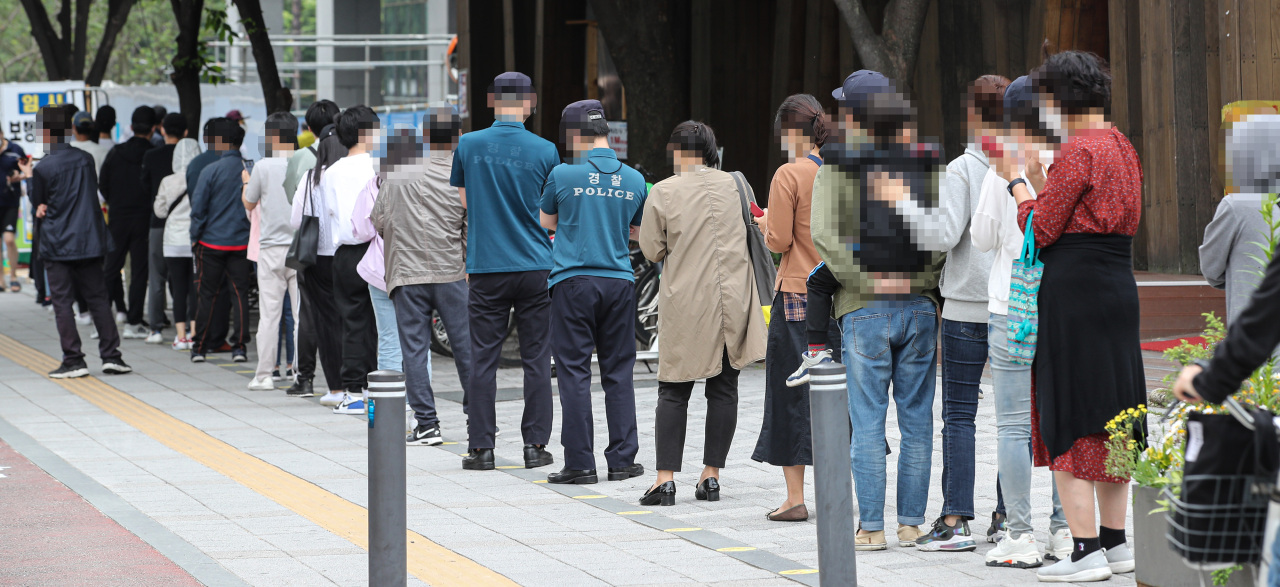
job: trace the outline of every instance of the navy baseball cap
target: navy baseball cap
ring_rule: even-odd
[[[489,93],[494,94],[526,94],[531,95],[535,93],[533,85],[529,77],[523,73],[517,72],[505,72],[495,77],[489,89]]]
[[[1012,111],[1018,107],[1031,105],[1033,98],[1033,93],[1029,77],[1025,75],[1014,80],[1006,87],[1003,99],[1004,108],[1008,111]]]
[[[604,109],[602,105],[598,100],[589,99],[587,100],[582,100],[572,103],[565,107],[562,113],[562,124],[578,126],[585,126],[589,123],[605,120]]]
[[[831,92],[832,96],[841,102],[841,105],[850,105],[853,100],[872,94],[894,91],[892,81],[879,72],[864,69],[856,71],[847,76],[842,85]]]
[[[91,133],[94,128],[94,121],[93,117],[89,112],[81,111],[75,114],[72,119],[73,127],[83,133]]]

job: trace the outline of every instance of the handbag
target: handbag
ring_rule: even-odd
[[[750,212],[749,201],[754,199],[754,195],[749,184],[741,172],[735,171],[730,173],[736,183],[742,206],[744,222],[746,226],[748,251],[753,271],[760,304],[767,308],[771,306],[775,294],[774,285],[776,281],[777,271],[770,253],[765,244],[763,235],[758,226],[754,223]]]
[[[310,171],[305,179],[307,188],[302,218],[286,256],[285,265],[290,268],[300,272],[316,264],[319,239],[319,218],[314,216],[313,189]],[[307,214],[307,207],[311,208],[311,214]]]
[[[1028,216],[1025,224],[1024,243],[1021,257],[1013,263],[1007,316],[1008,324],[1008,350],[1010,361],[1015,364],[1032,365],[1035,356],[1038,328],[1038,292],[1040,288],[1044,267],[1038,256],[1038,249],[1035,245],[1033,226],[1034,210]]]

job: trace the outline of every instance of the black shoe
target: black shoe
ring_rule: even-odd
[[[246,351],[242,349],[237,349],[232,351],[232,361],[239,363],[247,361]]]
[[[192,352],[190,356],[191,363],[202,363],[206,362],[206,358],[204,354]]]
[[[598,483],[598,477],[595,469],[583,470],[572,470],[567,468],[558,472],[552,473],[547,476],[547,482],[551,484],[593,484]]]
[[[698,484],[695,490],[695,499],[714,502],[719,500],[719,493],[720,487],[717,478],[713,477],[709,477]]]
[[[103,372],[107,374],[125,374],[133,371],[132,367],[129,366],[120,359],[112,359],[103,361]]]
[[[986,532],[987,542],[992,543],[998,542],[1005,529],[1006,515],[998,512],[993,512],[991,524]]]
[[[468,470],[495,470],[493,449],[489,448],[483,449],[473,449],[462,459],[462,468]]]
[[[278,380],[282,379],[280,372],[278,368],[277,368],[272,371],[272,372],[271,376],[273,380]]]
[[[442,436],[438,426],[432,426],[418,425],[406,436],[406,443],[410,445],[420,445],[435,446],[443,444]]]
[[[291,397],[310,397],[315,396],[312,381],[300,379],[287,389],[286,394]]]
[[[524,450],[524,458],[525,468],[535,468],[548,465],[554,463],[554,457],[545,448],[534,445],[525,445]]]
[[[74,364],[62,363],[60,367],[48,373],[49,377],[55,379],[78,378],[88,376],[90,373],[87,365],[81,362]]]
[[[671,506],[675,504],[676,487],[673,481],[668,481],[650,489],[645,493],[639,501],[640,505],[654,505]]]
[[[629,466],[617,468],[609,468],[608,481],[616,481],[625,480],[643,475],[644,469],[641,464],[633,464]]]

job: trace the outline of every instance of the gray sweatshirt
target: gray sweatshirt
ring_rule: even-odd
[[[941,275],[940,288],[944,301],[942,314],[944,319],[953,321],[986,324],[989,318],[988,301],[988,283],[995,257],[995,251],[983,252],[974,247],[969,235],[970,221],[980,200],[982,183],[989,167],[988,158],[978,146],[971,144],[966,149],[965,153],[948,164],[945,179],[941,187],[940,206],[933,210],[926,210],[908,198],[896,204],[911,229],[913,239],[919,246],[928,250],[947,251],[948,255]]]

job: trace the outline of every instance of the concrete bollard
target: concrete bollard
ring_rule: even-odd
[[[855,536],[853,494],[850,454],[851,432],[845,366],[839,363],[829,363],[810,368],[810,401],[812,449],[819,561],[819,580],[822,587],[856,586]]]
[[[404,430],[405,394],[405,374],[395,371],[375,371],[368,375],[368,399],[367,403],[368,433],[368,539],[369,585],[381,587],[404,587],[407,583],[407,523],[406,454]]]

